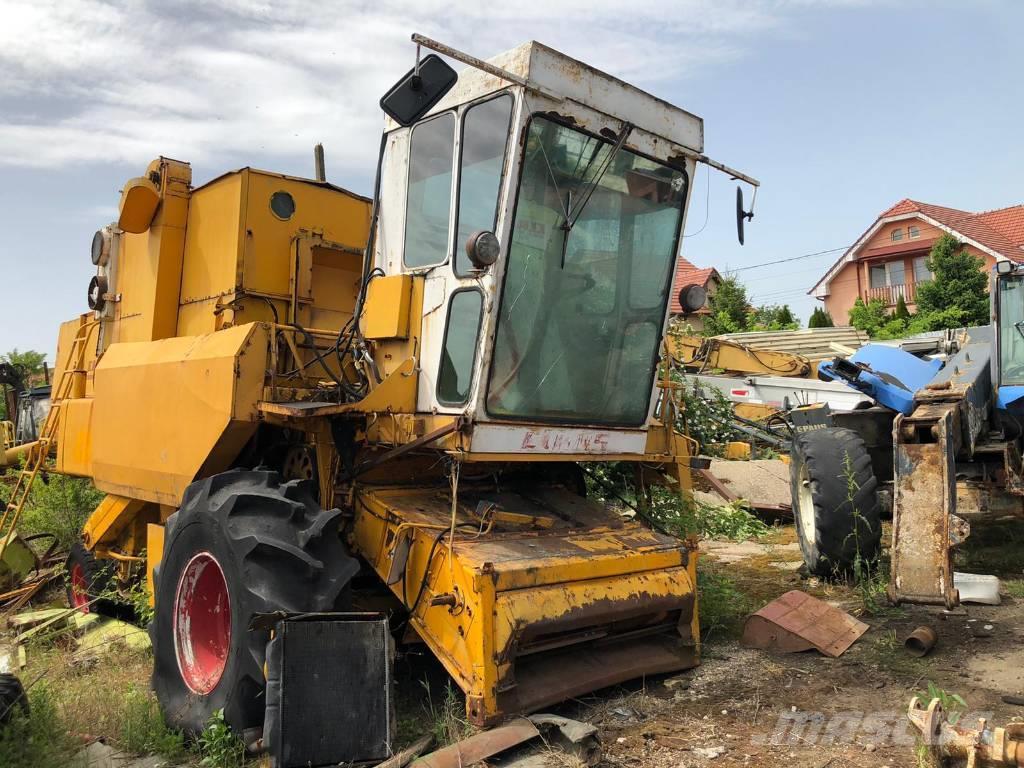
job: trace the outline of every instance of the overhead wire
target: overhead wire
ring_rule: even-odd
[[[683,239],[695,236],[701,233],[706,227],[709,221],[710,203],[710,185],[711,179],[710,168],[706,172],[707,181],[706,188],[705,215],[704,221],[700,228],[696,231],[688,234],[684,233],[683,235]]]

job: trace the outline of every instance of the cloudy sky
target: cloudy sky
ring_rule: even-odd
[[[91,234],[116,216],[119,185],[161,154],[191,161],[198,184],[241,164],[310,176],[312,144],[325,143],[330,180],[369,194],[381,121],[377,102],[381,93],[413,63],[409,34],[417,30],[484,58],[533,38],[545,42],[704,117],[707,153],[762,179],[756,214],[743,249],[734,240],[732,184],[719,174],[698,173],[683,252],[698,265],[738,271],[758,303],[789,303],[805,321],[815,303],[805,293],[836,256],[835,252],[762,269],[752,265],[847,246],[885,208],[903,196],[976,211],[1024,202],[1024,150],[1021,142],[1024,3],[939,0],[686,0],[638,3],[604,0],[519,0],[513,4],[396,0],[326,2],[215,0],[196,1],[0,0],[0,283],[3,287],[0,350],[34,348],[53,353],[59,320],[84,312]]]

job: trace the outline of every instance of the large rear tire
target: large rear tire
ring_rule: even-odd
[[[856,572],[858,563],[871,568],[879,555],[881,540],[881,521],[876,479],[864,441],[852,430],[841,428],[826,428],[798,434],[794,438],[790,464],[792,504],[798,538],[805,564],[811,574],[824,577],[842,576]]]
[[[278,611],[297,612],[329,611],[344,608],[348,583],[359,567],[349,555],[338,531],[340,511],[320,509],[305,481],[281,482],[277,472],[234,470],[197,482],[186,490],[181,508],[167,520],[163,558],[155,571],[155,615],[150,630],[154,651],[153,687],[169,725],[192,735],[200,733],[217,710],[223,709],[225,720],[237,733],[262,726],[264,715],[264,661],[269,632],[248,629],[254,615]]]

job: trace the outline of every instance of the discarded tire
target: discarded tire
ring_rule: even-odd
[[[0,674],[0,725],[8,723],[14,716],[19,711],[27,715],[29,711],[29,705],[27,696],[19,679],[13,674]]]
[[[797,534],[804,561],[811,574],[828,577],[853,573],[857,562],[872,568],[880,552],[881,526],[877,482],[872,469],[871,458],[862,439],[852,430],[841,428],[828,428],[797,434],[793,442],[790,466],[792,501]]]
[[[338,532],[340,510],[321,510],[305,481],[281,482],[277,472],[234,470],[197,482],[186,490],[181,508],[167,520],[163,557],[155,572],[156,612],[149,630],[154,649],[153,687],[170,726],[194,735],[202,731],[217,710],[223,709],[226,722],[238,733],[264,724],[264,661],[269,632],[248,630],[253,615],[278,611],[297,612],[337,610],[347,597],[346,586],[359,567],[348,554]]]
[[[117,615],[124,612],[123,608],[107,598],[92,601],[111,587],[114,569],[112,562],[99,560],[79,542],[75,542],[71,547],[66,563],[67,578],[66,593],[69,607],[78,607],[83,613],[95,612],[106,615]]]

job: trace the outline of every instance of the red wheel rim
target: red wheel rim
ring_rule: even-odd
[[[178,584],[174,605],[174,633],[176,657],[183,680],[192,692],[203,695],[213,690],[220,680],[227,662],[231,635],[231,616],[229,596],[223,570],[215,558],[208,552],[201,552],[193,557],[184,568]]]
[[[88,592],[88,585],[85,574],[84,569],[80,563],[74,563],[71,569],[70,576],[70,598],[71,606],[78,609],[83,613],[90,613],[90,600]]]

